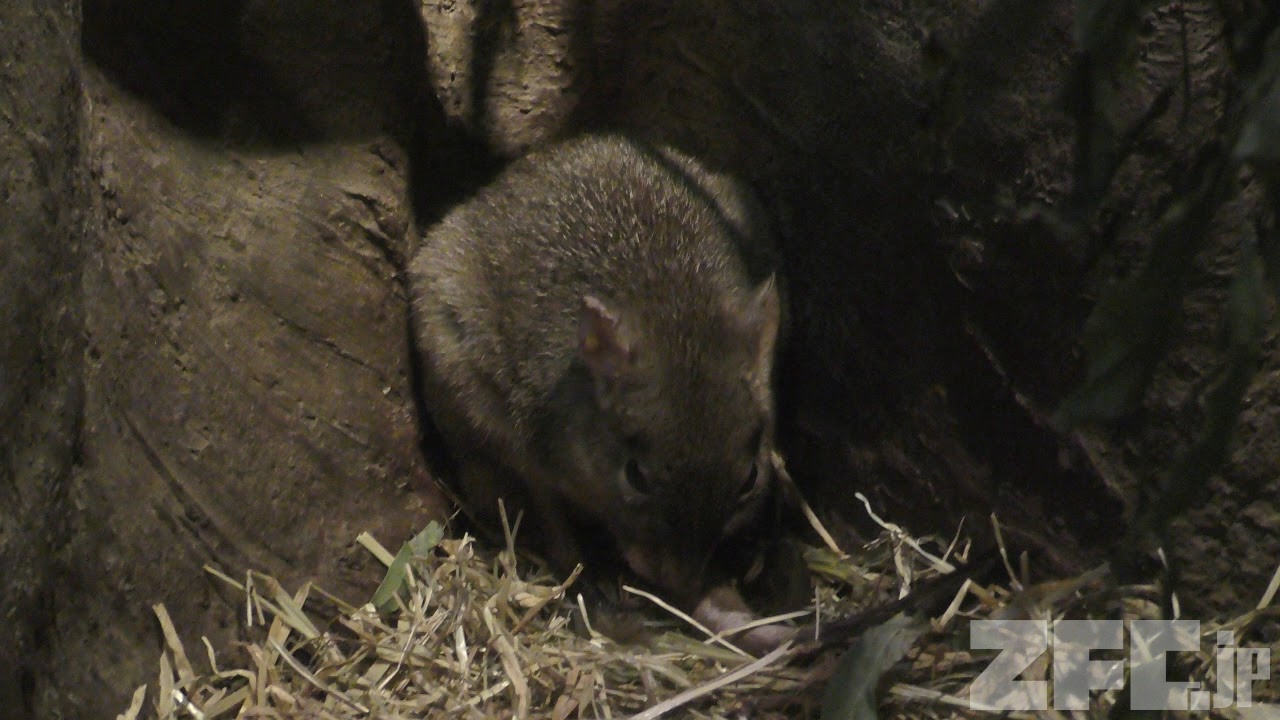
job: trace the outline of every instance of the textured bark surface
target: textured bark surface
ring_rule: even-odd
[[[96,3],[86,7],[86,158],[92,238],[83,275],[86,349],[83,460],[71,490],[72,530],[55,609],[54,672],[36,700],[43,715],[104,717],[153,672],[159,637],[151,606],[163,601],[193,648],[204,634],[223,645],[241,621],[234,593],[201,569],[207,563],[236,576],[258,567],[294,586],[310,579],[354,601],[365,599],[380,578],[375,561],[353,542],[365,530],[392,548],[443,510],[422,460],[407,328],[407,304],[399,273],[417,238],[409,189],[419,29],[385,4],[318,11],[310,4]]]
[[[53,558],[67,540],[67,487],[77,452],[76,441],[82,401],[80,304],[78,287],[85,201],[81,154],[82,114],[78,44],[79,12],[77,3],[14,1],[0,5],[0,178],[0,569],[0,718],[23,718],[29,716],[31,691],[46,666],[48,644],[53,641],[51,605],[57,591]]]
[[[1258,211],[1244,200],[1221,211],[1185,308],[1187,323],[1139,422],[1110,434],[1061,436],[1045,419],[1081,370],[1076,336],[1101,285],[1140,264],[1154,219],[1199,146],[1211,140],[1228,79],[1220,24],[1206,1],[1159,8],[1144,26],[1141,69],[1122,111],[1135,120],[1166,87],[1174,96],[1124,164],[1097,225],[1117,228],[1118,243],[1105,249],[1059,236],[1032,206],[1060,202],[1070,190],[1072,122],[1055,107],[1071,58],[1071,8],[1066,2],[787,2],[495,1],[338,3],[323,7],[297,0],[85,0],[82,31],[77,4],[6,3],[0,11],[0,161],[0,335],[0,605],[13,614],[0,625],[0,717],[114,717],[135,685],[153,680],[160,639],[150,606],[163,601],[190,645],[237,632],[236,598],[200,569],[206,562],[237,576],[254,567],[294,584],[309,579],[359,601],[380,578],[354,536],[367,529],[390,547],[444,509],[423,464],[402,271],[422,228],[527,146],[585,130],[617,127],[676,147],[751,181],[778,220],[795,334],[781,366],[787,460],[813,502],[848,539],[869,528],[854,491],[866,492],[878,512],[914,531],[951,535],[961,518],[980,536],[991,512],[1046,573],[1093,564],[1118,535],[1132,489],[1160,473],[1196,431],[1195,393],[1213,366],[1219,308],[1238,238]],[[1232,462],[1205,505],[1180,525],[1184,613],[1231,612],[1256,601],[1280,552],[1279,349],[1271,337]],[[1184,21],[1192,92],[1182,88]],[[933,74],[929,59],[941,53],[954,72]]]

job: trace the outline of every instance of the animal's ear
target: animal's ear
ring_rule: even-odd
[[[772,275],[755,288],[740,311],[740,321],[754,344],[757,367],[766,368],[770,366],[773,353],[777,343],[781,318],[781,297],[775,275]]]
[[[579,315],[579,353],[594,377],[599,381],[610,383],[619,379],[632,369],[635,359],[635,350],[616,312],[607,307],[603,302],[592,296],[584,296]]]

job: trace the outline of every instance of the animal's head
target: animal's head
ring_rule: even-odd
[[[773,445],[774,413],[771,379],[782,304],[773,278],[743,289],[702,312],[673,312],[642,318],[595,296],[583,298],[579,321],[579,355],[591,378],[601,426],[590,433],[597,458],[592,473],[602,496],[594,508],[611,516],[595,518],[611,531],[622,556],[635,573],[685,601],[700,593],[706,564],[722,539],[753,522],[771,494],[774,480],[769,455]]]

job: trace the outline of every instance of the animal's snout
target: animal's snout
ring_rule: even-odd
[[[641,578],[661,589],[670,599],[681,605],[691,604],[698,599],[704,586],[704,571],[707,563],[705,558],[686,558],[669,548],[652,548],[641,546],[632,546],[624,551],[623,558],[632,571]]]

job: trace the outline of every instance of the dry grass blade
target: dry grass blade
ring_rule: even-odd
[[[492,636],[493,642],[498,651],[503,670],[516,698],[515,718],[522,720],[529,717],[530,705],[529,684],[514,644],[498,627],[490,607],[486,605],[482,610],[485,622]]]
[[[136,720],[141,712],[145,698],[146,692],[146,684],[137,688],[132,697],[129,707],[121,714],[117,716],[117,720]]]
[[[339,690],[328,686],[305,667],[286,649],[273,638],[269,642],[270,647],[277,653],[279,657],[304,679],[316,688],[363,715],[369,713],[369,709],[352,700]]]
[[[119,720],[153,717],[189,720],[225,720],[254,717],[284,720],[448,717],[533,719],[698,717],[776,719],[797,716],[818,705],[843,647],[782,647],[756,661],[706,630],[710,640],[669,632],[654,635],[648,645],[621,645],[597,634],[579,635],[575,615],[586,613],[569,593],[582,569],[563,579],[550,576],[536,563],[516,562],[512,541],[488,552],[466,536],[417,547],[403,563],[403,580],[384,613],[368,603],[348,603],[308,584],[291,595],[272,577],[250,572],[238,580],[210,567],[208,573],[244,595],[245,642],[215,653],[215,644],[204,641],[206,651],[191,659],[181,645],[182,627],[176,627],[162,607],[154,609],[165,639],[154,706],[148,709],[142,687]],[[989,663],[990,654],[965,649],[969,619],[1026,615],[1028,608],[1049,617],[1078,617],[1082,608],[1124,608],[1127,617],[1148,617],[1159,604],[1154,587],[1116,587],[1101,567],[1075,578],[1041,578],[1025,557],[1015,577],[1011,569],[1005,587],[968,580],[934,623],[897,664],[886,658],[877,672],[890,667],[889,690],[880,700],[880,716],[951,718],[985,716],[968,701],[968,686]],[[749,624],[795,620],[821,607],[823,621],[882,607],[914,584],[936,580],[952,568],[948,559],[961,540],[919,541],[888,522],[884,538],[844,555],[836,549],[812,548],[804,552],[814,588],[812,608]],[[1262,605],[1212,627],[1232,630],[1243,647],[1250,636],[1271,637],[1280,610],[1266,604],[1275,592],[1269,590]],[[1184,664],[1189,677],[1212,683],[1213,647]],[[654,594],[637,592],[668,614],[653,613],[657,627],[673,625],[672,614],[693,627],[698,625]],[[359,542],[389,567],[397,559],[370,535]],[[1113,692],[1098,698],[1093,715],[1105,714],[1117,698]],[[1275,687],[1254,694],[1256,704],[1276,700]]]
[[[163,604],[156,604],[152,609],[160,624],[166,643],[174,662],[181,683],[189,683],[194,679],[195,673],[179,639],[177,632]]]
[[[812,528],[827,547],[840,558],[847,558],[848,554],[842,551],[825,526],[804,497],[799,491],[785,466],[785,462],[780,453],[776,451],[772,451],[769,458],[774,471],[778,479],[797,503],[802,513]]]
[[[791,643],[787,643],[749,664],[727,673],[703,685],[680,694],[649,709],[634,716],[631,720],[653,720],[698,698],[759,672],[783,658],[791,650]]]
[[[1278,565],[1270,581],[1268,586],[1258,604],[1256,609],[1261,610],[1270,606],[1280,588],[1280,565]]]
[[[955,566],[943,559],[925,550],[920,543],[909,535],[902,527],[884,520],[873,511],[869,500],[863,493],[855,493],[855,497],[863,503],[866,512],[870,518],[891,535],[895,541],[902,542],[928,561],[937,570],[944,573],[949,573],[955,571]]]
[[[801,610],[761,618],[727,629],[716,634],[707,641],[717,641],[725,637],[731,637],[757,627],[782,623],[815,615],[815,610]]]
[[[750,654],[739,648],[689,615],[671,605],[661,598],[651,593],[629,586],[624,586],[623,591],[645,598],[672,615],[680,619],[706,635],[708,639],[743,657],[751,657]]]

